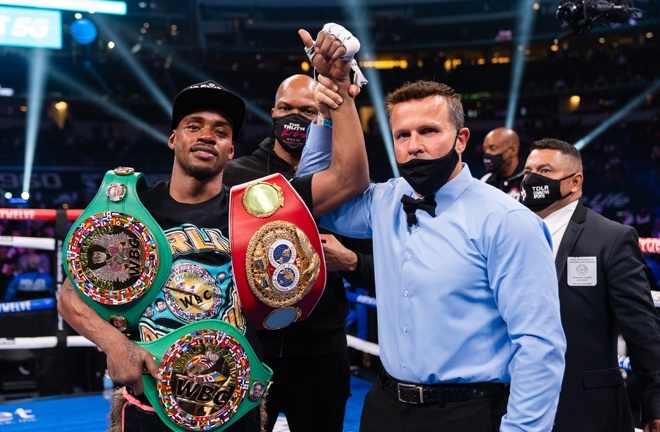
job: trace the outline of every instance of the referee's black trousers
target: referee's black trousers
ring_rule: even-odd
[[[508,397],[508,391],[499,396],[443,403],[412,404],[399,401],[397,396],[383,386],[383,379],[380,375],[366,396],[360,421],[360,432],[492,432],[499,431],[501,420],[506,412]]]

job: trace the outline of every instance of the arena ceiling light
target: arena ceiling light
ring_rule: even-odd
[[[25,200],[29,199],[30,182],[32,174],[40,121],[41,113],[43,105],[48,63],[49,59],[44,49],[38,48],[30,50],[29,65],[28,90],[28,105],[26,128],[26,139],[23,184],[21,196]]]
[[[159,142],[167,144],[169,138],[169,134],[165,134],[143,121],[135,117],[134,113],[129,112],[107,100],[106,98],[90,89],[80,82],[66,74],[53,67],[49,71],[51,76],[71,90],[76,93],[81,92],[94,103],[114,116],[134,126]]]
[[[108,37],[110,41],[114,41],[114,48],[125,63],[129,66],[129,70],[133,73],[144,86],[164,112],[169,116],[171,115],[171,104],[168,97],[161,91],[149,75],[143,66],[139,64],[128,45],[122,41],[112,27],[105,22],[105,17],[95,17],[96,24],[101,32]]]
[[[507,111],[506,123],[506,127],[512,129],[514,126],[519,99],[520,87],[523,78],[525,63],[525,59],[529,44],[534,23],[537,15],[538,5],[535,0],[521,0],[519,5],[518,18],[518,23],[514,37],[513,61],[509,99]]]
[[[579,140],[575,143],[575,147],[580,151],[584,148],[594,139],[614,124],[620,120],[646,100],[652,97],[654,93],[660,89],[660,79],[657,79],[652,85],[629,102],[621,109],[583,138]]]
[[[83,11],[91,13],[95,13],[121,15],[126,15],[127,11],[127,6],[125,1],[115,1],[105,0],[101,1],[93,0],[7,0],[0,0],[0,5],[16,6],[33,8],[65,10],[72,11]]]

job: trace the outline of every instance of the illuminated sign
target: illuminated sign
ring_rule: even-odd
[[[83,0],[0,0],[0,5],[15,6],[74,11],[79,12],[100,13],[122,15],[126,15],[127,9],[126,1]]]
[[[61,11],[53,11],[0,7],[0,45],[62,49]]]

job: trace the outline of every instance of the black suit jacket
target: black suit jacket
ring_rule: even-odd
[[[642,392],[642,410],[644,423],[660,416],[660,317],[653,303],[645,270],[645,261],[638,244],[638,237],[634,228],[611,221],[578,203],[559,246],[556,259],[562,320],[567,341],[566,364],[554,431],[626,432],[634,429],[630,407],[617,359],[617,341],[619,329],[627,344],[633,372],[639,380]]]

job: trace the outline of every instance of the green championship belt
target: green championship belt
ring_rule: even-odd
[[[139,316],[153,300],[168,277],[172,262],[171,252],[166,236],[158,224],[140,202],[137,192],[138,185],[146,187],[146,180],[142,174],[134,172],[133,168],[119,167],[106,173],[98,193],[82,214],[73,224],[65,240],[63,249],[63,265],[66,273],[82,299],[102,317],[126,334],[135,334]]]
[[[232,325],[217,319],[210,319],[186,325],[154,341],[136,343],[154,355],[162,380],[157,380],[148,374],[143,375],[144,392],[160,419],[173,431],[221,431],[258,405],[267,392],[273,372],[268,366],[260,362],[244,335]]]

